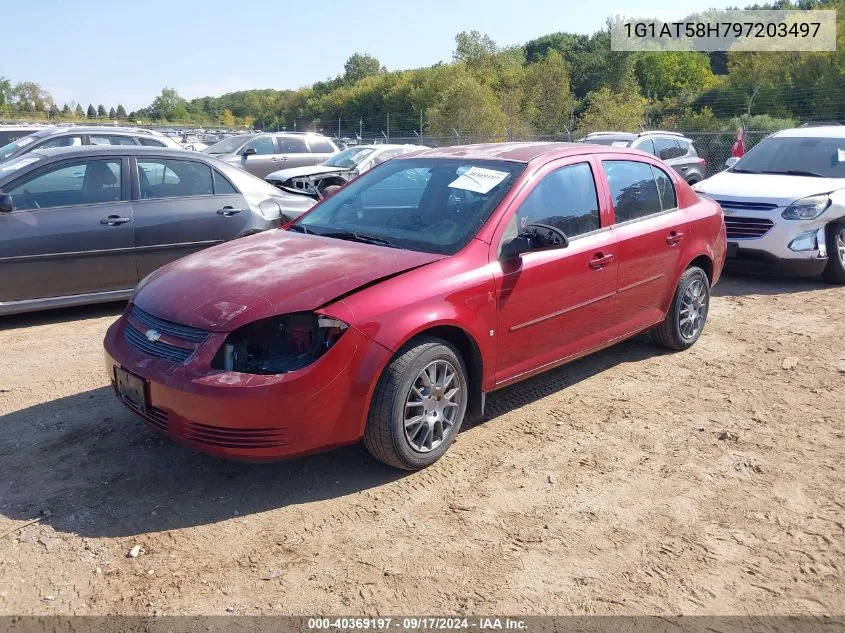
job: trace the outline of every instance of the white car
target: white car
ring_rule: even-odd
[[[739,264],[746,270],[765,269],[803,276],[822,275],[828,282],[845,284],[845,126],[821,126],[790,129],[775,133],[762,141],[741,158],[727,160],[728,169],[694,185],[694,190],[716,200],[724,211],[728,243],[728,264]]]

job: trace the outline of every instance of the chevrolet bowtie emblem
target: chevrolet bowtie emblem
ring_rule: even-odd
[[[159,341],[161,338],[161,334],[157,331],[153,329],[146,330],[145,336],[147,340],[154,343]]]

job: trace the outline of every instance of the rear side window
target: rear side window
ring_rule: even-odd
[[[690,145],[687,141],[681,140],[676,140],[674,141],[678,148],[678,152],[677,155],[678,157],[687,155],[689,151]]]
[[[656,166],[651,166],[652,171],[657,185],[658,193],[660,198],[662,210],[667,210],[677,208],[677,202],[676,193],[672,181],[666,172]]]
[[[215,170],[213,171],[214,187],[214,193],[219,195],[222,194],[237,194],[238,192],[230,182],[221,174]]]
[[[146,158],[138,160],[139,180],[141,199],[162,198],[188,197],[213,194],[212,175],[212,170],[210,166],[200,162],[169,159],[154,159]]]
[[[650,165],[644,162],[611,160],[602,162],[607,178],[613,200],[614,209],[617,223],[621,223],[640,218],[662,211],[661,199],[656,181]]]
[[[277,140],[280,154],[297,153],[308,153],[304,139],[293,137],[277,137]]]
[[[316,138],[312,138],[308,140],[308,144],[310,148],[312,153],[334,153],[335,150],[329,141],[325,139]]]
[[[656,156],[663,160],[671,159],[677,153],[678,148],[673,139],[661,138],[655,138],[654,141]]]
[[[561,167],[546,175],[534,188],[520,206],[516,214],[520,231],[528,224],[535,223],[551,225],[561,230],[570,238],[600,229],[599,209],[594,178],[589,163],[580,163]]]
[[[95,135],[89,135],[89,140],[92,145],[135,145],[133,138],[129,136],[111,135],[103,135],[99,136]]]
[[[635,148],[648,153],[657,156],[653,140],[651,139],[645,139]]]
[[[166,147],[166,145],[162,142],[154,139],[143,137],[136,138],[142,146],[159,147]]]

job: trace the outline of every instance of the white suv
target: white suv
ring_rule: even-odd
[[[735,263],[746,269],[770,269],[803,276],[822,275],[827,281],[845,285],[845,126],[820,126],[784,130],[767,137],[740,159],[728,159],[728,169],[694,185],[696,191],[716,200],[724,210],[728,244],[728,264]]]

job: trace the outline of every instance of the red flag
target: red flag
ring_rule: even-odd
[[[745,151],[744,136],[744,128],[739,128],[736,141],[731,147],[731,156],[734,157],[740,158],[744,155]]]

